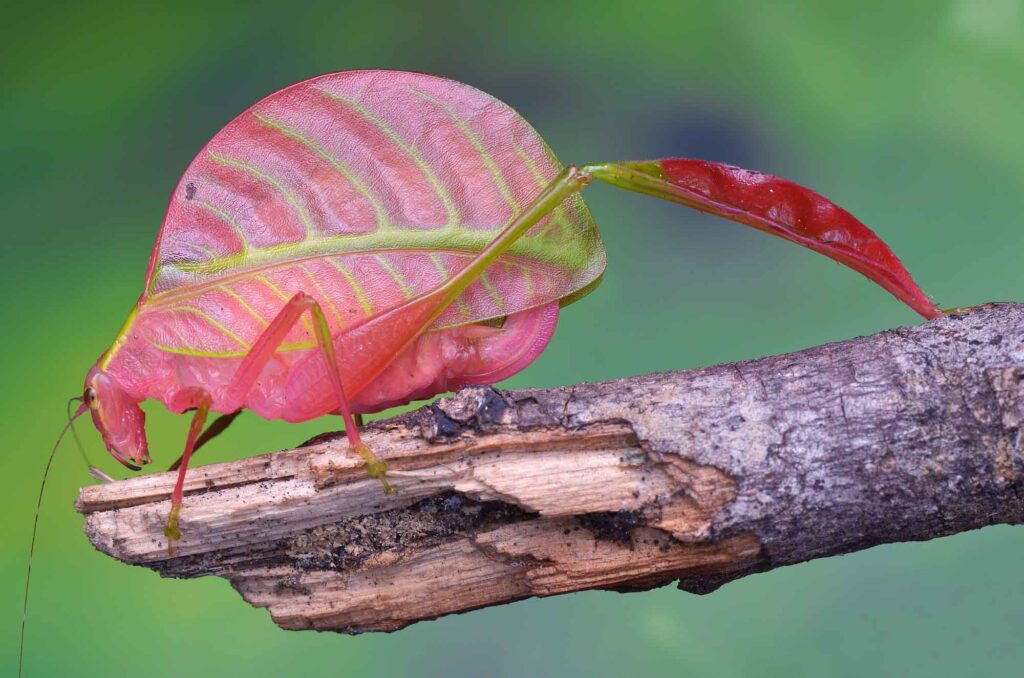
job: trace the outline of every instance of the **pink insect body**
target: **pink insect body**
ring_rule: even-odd
[[[359,445],[358,433],[348,414],[374,411],[473,383],[491,383],[519,371],[544,350],[557,322],[559,300],[583,289],[601,275],[606,257],[591,217],[579,197],[571,195],[501,253],[490,257],[485,271],[460,283],[458,275],[558,174],[562,168],[536,132],[508,106],[466,85],[423,74],[370,71],[326,75],[289,87],[261,101],[226,126],[194,159],[175,189],[150,262],[144,292],[121,332],[86,378],[86,401],[110,451],[121,460],[149,461],[140,401],[160,399],[171,411],[232,412],[246,408],[265,418],[302,421],[333,412],[345,413],[352,443]],[[341,396],[317,340],[317,314],[325,322],[344,391]],[[464,286],[455,296],[437,294],[446,283]],[[501,326],[483,322],[503,318]]]
[[[189,166],[174,193],[152,257],[143,294],[133,315],[88,381],[99,397],[93,416],[102,432],[138,427],[139,416],[105,416],[106,391],[116,392],[112,406],[119,413],[150,397],[161,400],[174,412],[197,406],[191,393],[200,388],[212,396],[211,410],[230,413],[243,406],[266,418],[302,421],[337,410],[308,319],[292,326],[248,393],[228,394],[231,377],[285,303],[299,292],[312,296],[324,310],[332,336],[339,337],[358,323],[439,286],[510,221],[561,169],[536,133],[514,111],[472,88],[423,74],[359,72],[324,76],[290,87],[260,102],[221,131]],[[591,283],[603,271],[604,255],[589,215],[578,199],[535,229],[557,262],[559,241],[578,243],[583,265],[573,272],[537,257],[509,255],[492,267],[432,324],[436,331],[417,337],[395,337],[392,367],[379,374],[344,376],[352,412],[372,412],[416,396],[427,396],[490,374],[502,378],[522,368],[543,349],[557,319],[557,300]],[[146,453],[143,439],[120,436],[131,444],[118,450],[139,462]],[[474,323],[514,315],[500,330]],[[342,372],[355,369],[339,350]]]
[[[387,71],[330,73],[292,86],[263,99],[220,131],[189,165],[174,192],[150,262],[143,293],[118,336],[86,378],[85,400],[110,452],[124,463],[149,461],[141,402],[155,398],[177,413],[195,409],[166,532],[173,544],[185,469],[209,411],[231,413],[247,408],[264,418],[302,421],[330,413],[342,414],[352,448],[365,457],[371,475],[382,476],[385,468],[361,442],[352,414],[372,412],[470,384],[491,384],[519,371],[544,350],[555,328],[560,305],[591,290],[605,268],[605,253],[595,226],[578,193],[592,178],[675,201],[769,231],[853,266],[928,317],[939,314],[883,242],[861,223],[813,192],[782,180],[703,161],[669,160],[562,168],[538,134],[508,106],[466,85],[429,75]]]

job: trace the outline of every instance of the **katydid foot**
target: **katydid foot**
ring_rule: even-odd
[[[173,542],[181,539],[181,533],[178,524],[180,513],[180,505],[172,507],[164,528],[164,534],[169,540],[168,546],[169,554],[173,556]]]
[[[389,495],[393,493],[393,488],[386,478],[386,472],[388,467],[387,463],[377,457],[367,445],[360,441],[352,447],[365,461],[364,467],[368,475],[379,480],[383,486],[384,492]]]

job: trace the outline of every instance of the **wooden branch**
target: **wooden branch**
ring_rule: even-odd
[[[325,435],[299,449],[194,469],[188,476],[177,558],[168,558],[162,532],[175,475],[164,473],[82,489],[78,505],[93,545],[114,557],[173,577],[224,576],[253,605],[267,607],[282,628],[356,632],[397,629],[419,620],[515,600],[593,588],[640,591],[676,580],[684,590],[705,594],[730,580],[776,567],[899,541],[928,539],[997,523],[1020,523],[1024,517],[1020,428],[1024,415],[1024,305],[986,305],[923,325],[754,361],[555,389],[502,392],[476,387],[417,411],[366,427],[365,440],[390,463],[391,496],[365,475],[339,434]]]

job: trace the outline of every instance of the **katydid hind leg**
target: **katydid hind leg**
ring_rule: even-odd
[[[480,252],[462,269],[435,291],[427,294],[438,294],[442,302],[431,321],[447,308],[471,284],[513,244],[534,226],[571,196],[578,192],[590,182],[591,176],[587,171],[571,165],[562,170],[558,176],[542,190],[540,194]]]
[[[584,166],[584,172],[596,179],[614,186],[671,201],[760,230],[820,253],[867,277],[926,319],[931,320],[941,316],[942,312],[924,292],[885,242],[874,232],[848,212],[812,190],[788,180],[719,163],[683,158],[667,158],[653,161],[607,163]]]

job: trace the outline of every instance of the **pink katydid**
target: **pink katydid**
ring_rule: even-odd
[[[194,410],[165,531],[170,549],[177,538],[185,474],[191,453],[245,408],[265,418],[303,421],[332,412],[342,415],[350,445],[389,492],[384,464],[360,441],[357,416],[471,384],[492,384],[521,370],[545,350],[562,306],[593,290],[605,267],[605,254],[597,229],[578,192],[593,179],[670,200],[761,229],[820,252],[866,275],[929,320],[940,315],[890,250],[873,232],[845,211],[810,190],[784,180],[712,162],[678,159],[562,167],[533,128],[509,106],[465,84],[425,74],[385,71],[354,71],[322,75],[271,94],[230,122],[198,153],[175,188],[149,264],[143,293],[112,344],[86,376],[84,405],[111,454],[130,468],[149,461],[141,402],[152,397],[178,413]],[[210,411],[226,415],[201,433]]]

